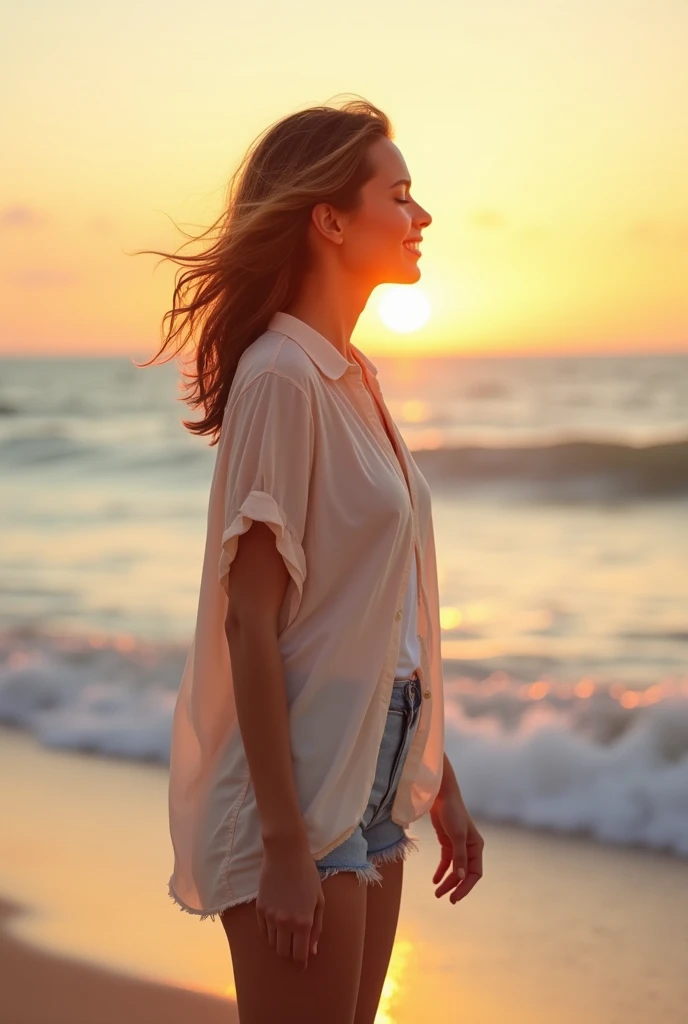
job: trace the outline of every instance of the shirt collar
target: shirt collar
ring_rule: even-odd
[[[268,330],[274,330],[284,334],[299,344],[323,373],[333,379],[337,379],[343,375],[351,365],[329,340],[299,318],[280,310],[273,315],[268,325]],[[373,375],[377,376],[377,368],[365,354],[354,345],[350,344],[353,353],[368,369]]]

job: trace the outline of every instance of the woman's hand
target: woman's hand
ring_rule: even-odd
[[[306,843],[286,841],[282,842],[264,842],[263,857],[256,908],[259,929],[279,955],[292,958],[306,971],[309,953],[317,954],[317,943],[321,933],[324,908],[324,899],[319,872]]]
[[[455,903],[466,896],[483,874],[482,857],[484,842],[464,803],[452,771],[447,781],[443,780],[442,788],[430,810],[430,816],[441,846],[441,855],[438,867],[433,877],[433,884],[439,884],[450,865],[452,869],[435,893],[437,899],[453,889],[450,902]]]

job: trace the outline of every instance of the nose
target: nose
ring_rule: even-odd
[[[416,222],[419,227],[425,227],[429,226],[432,222],[432,216],[423,208],[419,206],[419,217],[415,218]]]

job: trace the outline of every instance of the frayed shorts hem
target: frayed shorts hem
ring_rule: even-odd
[[[405,835],[389,846],[368,855],[368,863],[362,867],[336,866],[318,869],[322,881],[331,876],[340,872],[352,872],[356,874],[360,884],[382,884],[383,877],[376,865],[407,859],[412,850],[417,850],[418,846],[414,837]],[[242,897],[238,897],[210,910],[196,909],[187,904],[175,893],[171,878],[168,883],[168,896],[175,904],[179,910],[198,917],[201,921],[209,918],[213,921],[225,911],[237,905],[256,901],[258,892]]]
[[[418,850],[418,845],[414,837],[405,835],[389,846],[368,855],[368,863],[362,867],[340,866],[332,866],[325,868],[318,868],[322,881],[334,874],[347,871],[355,873],[360,883],[367,884],[382,883],[383,877],[378,869],[377,864],[390,863],[407,859],[412,850]]]

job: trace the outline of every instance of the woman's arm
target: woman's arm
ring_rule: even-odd
[[[451,792],[457,794],[460,799],[463,799],[460,790],[453,767],[445,751],[443,765],[443,774],[440,789],[438,796],[442,797]]]
[[[275,535],[265,523],[257,521],[239,539],[238,548],[227,579],[229,603],[225,626],[230,652],[237,715],[258,807],[264,845],[308,846],[306,830],[300,810],[293,772],[287,700],[282,660],[277,641],[278,615],[289,579],[289,573],[275,545]]]

